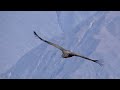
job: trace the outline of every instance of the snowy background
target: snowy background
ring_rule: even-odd
[[[29,79],[33,78],[34,79],[113,79],[120,78],[120,29],[120,12],[110,11],[54,11],[0,11],[0,78]],[[61,58],[61,51],[41,41],[34,36],[33,31],[36,31],[39,35],[45,39],[53,42],[62,46],[67,49],[94,59],[103,60],[105,65],[102,67],[95,63],[90,61],[85,60],[79,57],[74,57],[66,59]]]

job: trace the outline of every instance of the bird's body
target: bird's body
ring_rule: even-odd
[[[73,56],[71,53],[73,53],[71,51],[67,50],[63,50],[62,53],[62,57],[65,58],[69,58]]]
[[[59,49],[62,51],[62,57],[65,58],[69,58],[75,56],[77,56],[85,59],[88,60],[98,63],[100,65],[102,65],[101,61],[100,63],[99,60],[94,60],[86,57],[79,54],[77,54],[73,52],[72,52],[69,50],[67,50],[62,47],[58,45],[43,39],[37,35],[38,34],[34,31],[35,36],[36,36],[41,40]]]

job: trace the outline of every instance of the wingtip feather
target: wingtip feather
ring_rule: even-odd
[[[104,64],[103,60],[95,60],[95,62],[99,64],[101,66],[105,65]]]

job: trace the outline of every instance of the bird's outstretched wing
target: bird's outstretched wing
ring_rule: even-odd
[[[64,48],[58,45],[48,41],[43,39],[39,36],[38,36],[36,32],[34,30],[34,35],[36,36],[41,40],[57,48],[63,51],[64,50],[66,50]]]
[[[94,60],[84,56],[74,53],[71,53],[75,56],[77,56],[85,59],[88,60],[92,61],[99,64],[101,67],[103,65],[103,61],[101,60]]]

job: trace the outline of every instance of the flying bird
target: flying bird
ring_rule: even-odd
[[[65,58],[69,58],[75,56],[80,57],[93,62],[98,63],[101,67],[103,65],[101,61],[100,63],[100,60],[94,60],[87,57],[81,55],[73,52],[69,50],[67,50],[64,48],[58,45],[44,39],[39,36],[38,35],[34,30],[34,35],[40,39],[41,40],[49,44],[50,45],[51,45],[57,48],[62,51],[62,57]]]

